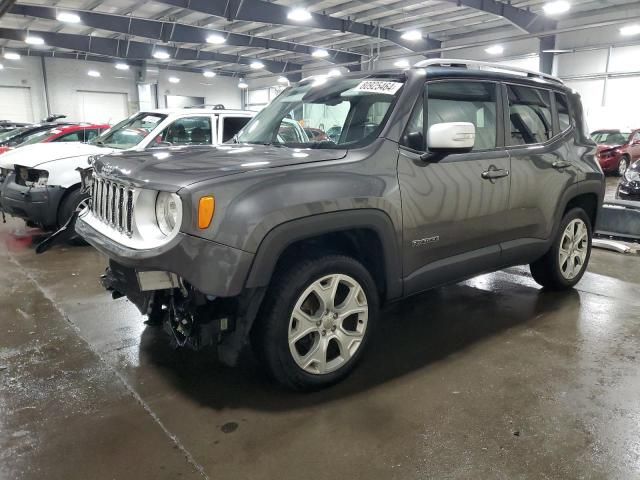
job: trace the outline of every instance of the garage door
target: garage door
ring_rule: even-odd
[[[78,91],[78,110],[78,121],[94,123],[108,123],[113,124],[118,122],[128,116],[128,101],[127,94],[107,92]]]
[[[34,120],[30,88],[26,87],[8,87],[0,86],[0,120],[6,120],[28,122],[33,122]]]

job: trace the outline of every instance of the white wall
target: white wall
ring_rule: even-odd
[[[0,71],[0,87],[25,87],[29,88],[32,102],[33,121],[38,121],[46,118],[46,111],[44,89],[44,84],[41,67],[41,59],[33,57],[23,57],[18,61],[14,61],[2,59],[2,64],[5,68]],[[2,105],[0,105],[0,118],[5,119],[12,120],[11,112],[7,112],[3,110]]]
[[[65,114],[70,121],[81,121],[81,112],[77,92],[82,91],[121,93],[127,96],[129,114],[133,113],[138,110],[138,95],[135,80],[136,73],[133,68],[128,71],[119,71],[110,63],[81,61],[68,59],[46,58],[45,63],[47,77],[51,112],[57,114]],[[100,78],[89,77],[87,73],[90,69],[102,73]],[[113,119],[112,123],[116,122],[122,119]]]
[[[50,105],[50,113],[67,115],[69,121],[80,121],[82,116],[78,92],[108,92],[126,95],[128,114],[137,112],[140,107],[137,84],[139,70],[133,67],[127,71],[116,70],[113,63],[54,58],[44,58]],[[209,79],[199,74],[187,72],[159,71],[155,68],[155,72],[148,73],[146,83],[157,83],[159,108],[165,107],[165,95],[178,95],[204,97],[209,105],[221,103],[228,108],[241,108],[241,91],[237,86],[238,82],[237,78],[219,76]],[[43,73],[40,57],[23,57],[18,61],[2,60],[4,69],[0,70],[0,86],[13,87],[30,87],[33,106],[33,120],[38,121],[46,117],[47,113]],[[3,112],[0,104],[0,118],[12,119],[11,112]],[[87,74],[89,70],[96,70],[102,74],[99,78],[91,77]],[[169,76],[175,76],[181,79],[179,85],[168,82]],[[119,121],[115,118],[112,123]]]
[[[241,93],[238,87],[238,79],[230,77],[218,76],[211,78],[207,78],[198,73],[184,72],[178,72],[162,70],[156,73],[153,70],[147,74],[147,81],[157,81],[158,86],[159,106],[163,109],[166,105],[166,95],[174,95],[196,97],[204,97],[207,104],[223,104],[226,108],[237,109],[241,108]],[[179,83],[175,84],[168,81],[168,77],[176,77],[180,79]]]

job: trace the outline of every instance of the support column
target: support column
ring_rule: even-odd
[[[551,74],[553,73],[553,69],[554,53],[545,53],[544,50],[552,50],[556,48],[556,39],[555,35],[550,36],[540,37],[539,48],[539,68],[542,73]]]

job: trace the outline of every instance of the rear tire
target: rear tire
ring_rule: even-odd
[[[272,378],[287,388],[300,391],[311,391],[327,387],[345,378],[354,368],[360,359],[377,321],[379,306],[378,294],[374,280],[368,270],[353,258],[337,254],[323,254],[297,262],[290,262],[275,273],[265,298],[265,302],[252,332],[252,345],[257,357]]]
[[[77,208],[79,208],[83,202],[85,202],[89,199],[89,195],[81,193],[80,188],[76,188],[66,194],[63,199],[58,209],[57,222],[58,228],[62,227],[68,220]],[[75,234],[69,239],[68,243],[75,245],[86,245],[86,242],[79,235]],[[69,226],[69,228],[75,229],[75,224]]]
[[[560,224],[556,238],[548,252],[542,257],[530,265],[530,271],[535,281],[546,289],[553,290],[563,290],[571,288],[579,282],[585,272],[590,258],[592,242],[592,229],[590,220],[585,211],[580,208],[574,208],[565,214]]]

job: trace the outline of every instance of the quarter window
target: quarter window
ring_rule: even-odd
[[[526,87],[509,85],[508,90],[510,123],[511,129],[511,145],[518,145],[544,143],[553,137],[550,96],[549,91]]]
[[[572,123],[567,98],[565,94],[555,93],[556,105],[558,113],[558,117],[560,129],[560,131],[564,131],[571,127]]]

